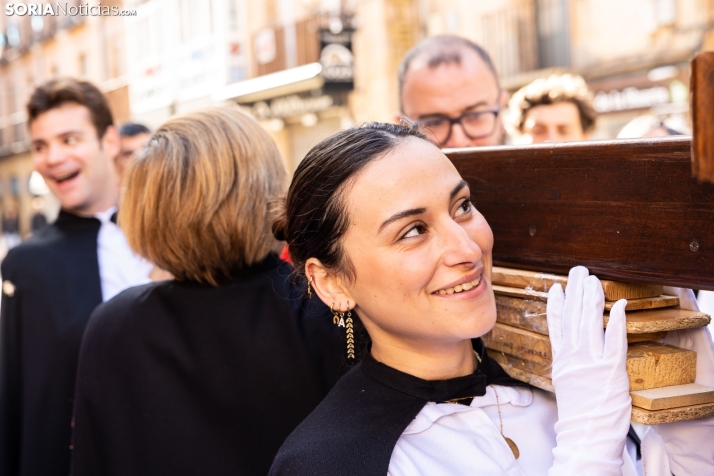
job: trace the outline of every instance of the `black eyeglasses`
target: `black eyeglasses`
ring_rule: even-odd
[[[465,134],[469,139],[474,140],[487,137],[493,134],[496,128],[497,118],[501,108],[490,110],[468,112],[454,118],[443,116],[432,117],[416,121],[407,121],[412,125],[416,126],[419,131],[433,139],[441,145],[446,143],[451,136],[453,125],[457,123],[460,124]]]

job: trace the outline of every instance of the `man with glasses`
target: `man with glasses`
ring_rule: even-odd
[[[411,49],[404,57],[399,69],[399,90],[400,112],[397,116],[397,120],[417,125],[418,129],[444,148],[498,145],[504,144],[505,134],[501,116],[507,101],[507,93],[500,89],[495,69],[488,54],[479,46],[469,40],[460,37],[444,35],[426,39]]]

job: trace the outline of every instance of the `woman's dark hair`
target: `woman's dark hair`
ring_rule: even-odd
[[[296,170],[287,195],[283,216],[279,216],[272,226],[276,239],[287,241],[291,258],[298,274],[303,275],[305,261],[312,257],[317,258],[325,267],[341,271],[354,279],[353,270],[340,245],[340,240],[347,230],[349,221],[345,208],[342,193],[345,187],[367,164],[394,149],[411,136],[431,142],[426,136],[409,127],[383,123],[368,123],[361,126],[342,131],[322,141],[307,154]]]

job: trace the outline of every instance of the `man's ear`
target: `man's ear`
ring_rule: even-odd
[[[101,139],[101,144],[102,148],[110,159],[114,162],[116,158],[119,154],[121,147],[119,134],[116,128],[112,125],[109,125],[105,131]]]
[[[355,307],[355,302],[348,288],[345,278],[341,274],[328,269],[316,258],[309,258],[305,265],[305,270],[306,276],[312,288],[322,302],[334,309],[344,312]]]
[[[508,96],[508,92],[504,90],[501,90],[500,96],[499,100],[501,109],[505,109],[507,107],[509,98]]]

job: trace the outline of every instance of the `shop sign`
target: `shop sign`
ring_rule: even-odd
[[[656,86],[648,88],[627,87],[621,90],[601,91],[595,95],[593,103],[594,109],[599,113],[648,108],[670,102],[670,96],[669,89],[664,86]]]
[[[268,101],[261,101],[248,105],[244,105],[258,120],[262,120],[278,118],[285,118],[293,116],[300,116],[309,113],[317,113],[331,108],[332,107],[345,105],[346,101],[343,95],[337,94],[328,94],[321,91],[317,91],[317,95],[313,92],[302,94],[294,94],[275,98]]]
[[[352,41],[353,29],[344,29],[337,31],[334,29],[321,29],[319,33],[321,50],[320,55],[320,61],[322,68],[322,74],[324,81],[324,89],[327,91],[348,91],[353,89],[354,85],[354,57],[352,51]]]

